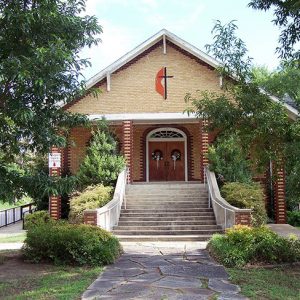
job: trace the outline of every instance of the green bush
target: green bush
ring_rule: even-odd
[[[123,156],[118,154],[118,148],[116,139],[110,131],[108,126],[105,121],[101,121],[98,125],[96,130],[92,133],[92,137],[90,145],[87,150],[87,154],[82,163],[77,174],[78,182],[81,189],[82,189],[90,185],[101,184],[106,186],[113,185],[117,179],[119,174],[125,166],[125,160]]]
[[[25,218],[24,223],[25,221],[25,229],[27,230],[33,227],[39,226],[44,224],[47,223],[51,223],[55,222],[50,216],[48,212],[46,211],[37,211],[33,213],[26,215]]]
[[[225,182],[244,182],[248,183],[251,182],[252,174],[251,176],[250,162],[248,158],[247,160],[247,155],[240,145],[241,144],[239,139],[235,134],[230,136],[220,136],[214,145],[209,147],[208,152],[209,166],[210,170],[216,173],[219,178],[221,178]]]
[[[231,229],[227,230],[225,235],[214,234],[208,245],[208,248],[212,255],[221,263],[228,267],[241,267],[247,264],[276,263],[294,262],[300,260],[300,242],[298,239],[292,238],[287,239],[279,236],[268,228],[263,226],[261,227],[250,227],[239,225]]]
[[[227,183],[222,187],[221,191],[222,195],[226,200],[230,204],[238,208],[248,208],[252,209],[251,220],[251,226],[260,226],[266,223],[267,217],[265,206],[264,195],[262,188],[259,183],[252,183],[252,184],[232,182],[233,183]]]
[[[83,222],[83,214],[84,210],[88,209],[92,209],[101,207],[108,203],[111,199],[112,195],[112,187],[105,187],[102,185],[92,186],[88,187],[82,192],[70,198],[70,203],[69,222],[78,224]]]
[[[55,222],[55,224],[46,223],[29,228],[25,242],[22,250],[26,258],[35,262],[44,261],[54,262],[56,264],[81,265],[101,265],[113,263],[118,258],[121,253],[122,249],[118,239],[106,231],[96,226],[84,225],[76,225],[60,222]]]
[[[293,226],[300,226],[300,211],[288,211],[287,214],[288,224],[292,225]]]

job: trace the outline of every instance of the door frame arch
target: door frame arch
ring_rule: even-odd
[[[177,128],[171,127],[160,127],[155,129],[154,129],[149,132],[146,137],[146,182],[149,182],[149,142],[170,142],[179,141],[184,142],[184,154],[185,173],[184,178],[186,179],[183,181],[187,182],[188,180],[188,170],[187,149],[187,135],[181,130]],[[162,138],[164,137],[158,138],[151,138],[151,135],[160,131],[173,131],[181,134],[184,137],[170,138]]]

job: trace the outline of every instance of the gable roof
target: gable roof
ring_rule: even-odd
[[[113,73],[122,67],[129,62],[133,60],[138,56],[160,41],[169,41],[180,48],[186,51],[193,56],[203,61],[209,65],[214,68],[220,66],[220,63],[210,56],[194,46],[180,38],[174,34],[165,29],[163,29],[158,32],[126,54],[110,65],[92,77],[87,83],[87,89],[91,88],[97,83],[105,78],[109,74]]]
[[[169,41],[180,49],[210,66],[214,69],[222,65],[222,64],[212,57],[191,44],[182,39],[176,35],[165,29],[163,29],[158,32],[142,43],[124,55],[116,61],[89,79],[86,84],[86,89],[89,90],[90,89],[100,82],[107,79],[111,74],[117,71],[130,62],[149,49],[160,41],[165,45]],[[281,102],[285,106],[291,119],[296,120],[300,116],[299,112],[290,102],[283,100],[283,101],[276,97],[269,94],[270,99],[275,102]],[[82,99],[83,97],[78,98],[80,99],[75,99],[64,106],[65,110],[69,107],[74,103]],[[267,93],[265,92],[262,90],[263,93]]]

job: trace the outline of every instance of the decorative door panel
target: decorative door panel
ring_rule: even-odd
[[[184,142],[179,142],[149,142],[149,181],[185,181],[185,163]]]
[[[167,181],[184,181],[185,179],[185,161],[184,142],[167,142],[167,159],[169,163],[167,165]]]
[[[166,151],[166,143],[164,142],[149,142],[149,158],[148,156],[149,162],[149,181],[166,181],[166,171],[165,167]]]

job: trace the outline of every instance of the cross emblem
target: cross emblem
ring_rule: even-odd
[[[167,99],[167,79],[169,78],[173,78],[174,76],[167,75],[167,69],[166,67],[162,67],[158,72],[156,76],[156,90],[159,94],[163,96],[164,99]],[[162,83],[162,78],[164,82],[164,86]]]

